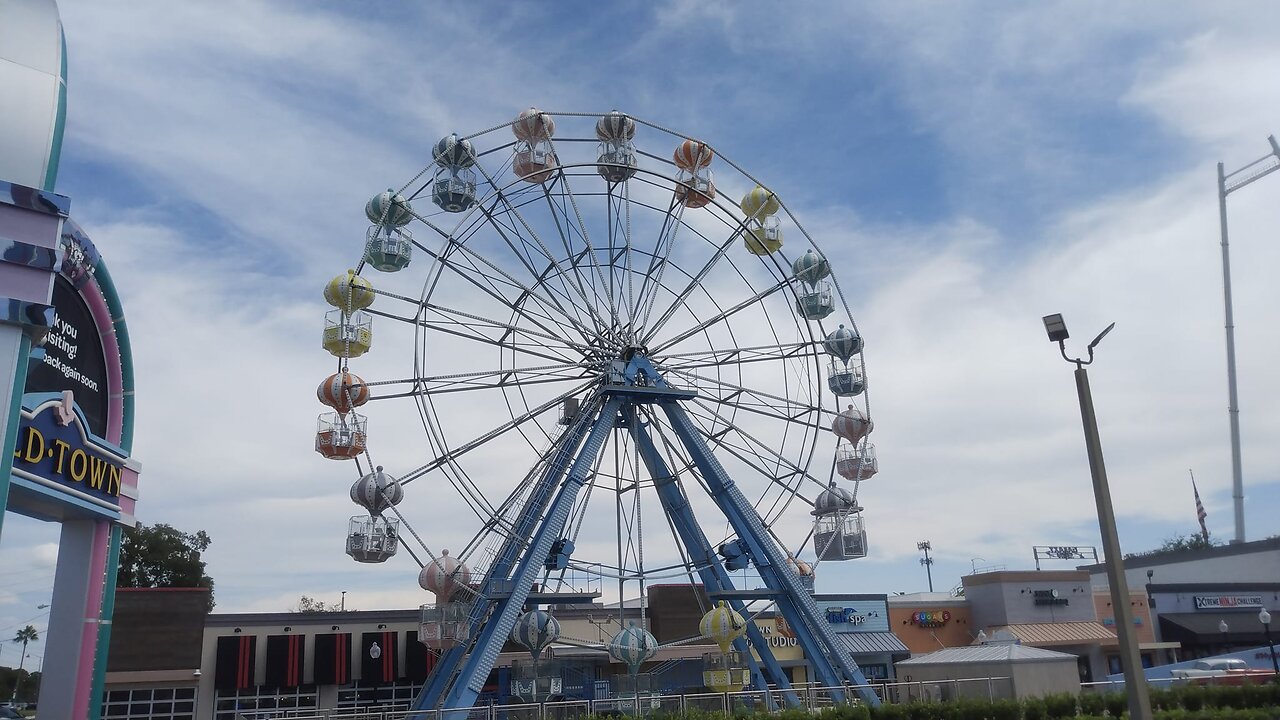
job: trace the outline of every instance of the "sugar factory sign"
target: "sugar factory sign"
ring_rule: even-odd
[[[1263,599],[1261,595],[1231,595],[1229,596],[1194,596],[1194,602],[1196,610],[1207,609],[1256,608],[1263,608]]]
[[[924,628],[936,628],[944,626],[951,618],[951,613],[945,609],[940,611],[916,611],[911,614],[910,619],[911,624]]]
[[[106,364],[102,343],[91,312],[80,294],[66,278],[60,275],[55,282],[53,297],[55,315],[43,346],[44,356],[40,361],[32,360],[26,381],[25,393],[61,393],[66,390],[73,391],[75,401],[87,419],[91,433],[102,438],[106,435],[108,396]]]

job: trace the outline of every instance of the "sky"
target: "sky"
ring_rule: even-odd
[[[357,261],[367,223],[361,208],[375,191],[404,184],[427,164],[437,138],[500,126],[531,105],[553,112],[622,112],[703,140],[771,188],[828,254],[863,337],[881,473],[862,488],[871,557],[818,568],[821,592],[913,592],[927,589],[916,542],[932,542],[934,588],[948,590],[976,567],[1032,568],[1032,545],[1101,545],[1071,368],[1045,338],[1040,316],[1064,313],[1073,355],[1112,321],[1090,376],[1123,549],[1140,552],[1197,529],[1188,470],[1194,472],[1215,539],[1233,536],[1216,162],[1233,171],[1271,152],[1266,136],[1280,131],[1279,50],[1272,37],[1280,7],[1256,2],[1114,6],[1103,2],[853,4],[734,2],[511,3],[109,2],[62,1],[68,52],[68,124],[58,185],[111,268],[129,319],[138,389],[134,455],[143,463],[138,519],[211,535],[207,561],[219,612],[288,610],[302,594],[360,609],[411,607],[432,599],[416,585],[417,566],[404,553],[383,565],[357,565],[342,553],[355,469],[314,454],[315,386],[333,367],[320,345],[323,283]],[[1279,266],[1280,180],[1264,179],[1228,199],[1248,540],[1280,535],[1280,426],[1275,267]],[[47,621],[58,527],[8,514],[0,544],[0,636]],[[460,541],[449,514],[451,488],[410,484],[400,510],[435,550]],[[413,340],[387,334],[365,363],[367,380],[403,377],[412,368]],[[403,422],[377,431],[404,448],[426,442],[407,400]],[[407,287],[424,280],[421,264],[405,270]]]

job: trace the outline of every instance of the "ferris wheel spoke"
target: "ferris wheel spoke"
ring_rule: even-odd
[[[553,335],[557,332],[535,319],[542,318],[556,326],[562,336],[570,328],[587,343],[592,335],[590,329],[584,325],[576,311],[570,314],[555,296],[555,289],[538,281],[532,286],[527,285],[493,262],[473,250],[464,243],[455,242],[449,247],[465,255],[472,263],[467,267],[449,265],[450,269],[472,284],[483,288],[471,274],[477,274],[489,281],[491,288],[487,294],[528,319],[544,331]],[[509,287],[520,291],[516,300],[510,300],[499,288],[493,285],[497,282],[477,267],[476,263],[488,268],[499,275]],[[525,300],[534,300],[543,312],[534,316]],[[552,294],[545,296],[535,291],[538,286],[543,286]],[[531,276],[535,275],[534,269],[521,258],[521,262],[525,264],[526,270]],[[518,251],[507,241],[508,246],[518,255]],[[572,299],[566,296],[565,300],[573,305]],[[551,313],[558,313],[559,321]],[[446,251],[443,255],[447,257],[450,253]]]
[[[822,412],[820,408],[796,399],[770,393],[717,378],[673,370],[672,374],[705,383],[715,384],[725,395],[700,395],[714,400],[718,403],[742,406],[746,409],[758,408],[769,409],[781,407],[789,409],[796,408],[796,414],[790,414],[779,412],[763,412],[768,416],[776,419],[807,424],[802,418],[809,415],[821,418]],[[743,398],[752,398],[756,402],[748,403]]]
[[[591,265],[600,284],[599,289],[606,292],[611,323],[605,327],[616,327],[618,323],[617,309],[614,303],[611,283],[606,283],[588,230],[584,222],[576,199],[569,183],[568,173],[562,173],[560,187],[563,191],[557,198],[562,202],[567,199],[573,212],[573,219],[564,207],[557,208],[550,191],[545,192],[546,199],[566,253],[571,259],[571,264],[576,270],[579,266],[579,259],[583,256],[583,252],[574,250],[571,235],[575,235],[581,239],[586,253],[593,259]],[[579,275],[579,286],[583,280]],[[599,298],[599,290],[595,295]]]
[[[582,302],[583,307],[593,318],[596,332],[607,328],[608,324],[602,321],[593,304],[587,295],[580,282],[575,281],[581,278],[577,273],[573,273],[573,278],[560,266],[560,262],[549,249],[537,232],[516,206],[509,202],[504,191],[499,190],[497,196],[507,205],[508,213],[518,224],[541,251],[543,257],[557,268],[561,282],[571,287]],[[496,229],[501,225],[494,220],[493,224]],[[525,235],[520,234],[521,241],[526,242]],[[506,241],[510,242],[505,233],[501,233]],[[544,188],[543,193],[547,192]]]
[[[548,263],[548,267],[555,267],[556,261],[538,241],[536,249],[520,232],[520,228],[515,225],[505,225],[499,222],[496,214],[489,214],[491,226],[524,267],[528,275],[537,279],[532,287],[527,287],[510,277],[511,281],[536,298],[544,299],[533,291],[537,287],[545,287],[552,306],[569,322],[576,327],[585,340],[591,336],[591,331],[583,319],[573,292],[565,284],[561,274],[550,274],[546,270],[539,272],[535,267],[544,262]],[[550,278],[559,278],[562,287],[557,288],[546,280]],[[512,240],[513,236],[519,240],[520,247]],[[536,251],[538,258],[530,256]]]
[[[450,249],[454,249],[490,268],[501,275],[512,287],[521,290],[520,299],[533,298],[539,301],[539,307],[547,309],[547,301],[489,261],[473,253],[463,245],[451,242],[442,253],[423,248],[426,252],[438,261],[441,268],[448,269],[451,273],[526,320],[543,333],[543,338],[553,338],[571,345],[575,345],[567,337],[571,328],[586,341],[590,336],[585,327],[578,325],[552,299],[551,304],[569,324],[568,326],[552,318],[550,314],[536,315],[527,308],[527,304],[509,299],[494,285],[496,281],[475,267],[464,266],[451,259]],[[440,274],[433,281],[433,285],[439,282]],[[544,321],[555,326],[549,328]],[[483,277],[488,283],[480,282]]]
[[[736,426],[728,426],[714,432],[703,423],[719,424],[716,419],[720,416],[700,402],[701,410],[690,413],[698,422],[710,443],[728,453],[752,469],[776,488],[789,495],[801,497],[798,492],[800,484],[807,481],[824,485],[803,467],[796,464],[767,444]],[[741,442],[733,442],[730,438],[736,436]]]
[[[680,291],[664,312],[647,331],[640,344],[646,346],[686,302],[692,293],[701,287],[703,281],[726,254],[729,249],[741,235],[740,227],[718,248],[700,270],[691,277],[685,288]]]
[[[664,218],[663,226],[658,235],[657,246],[661,249],[651,260],[648,271],[645,275],[637,301],[637,312],[643,311],[635,330],[636,336],[643,337],[646,326],[662,285],[663,276],[668,265],[671,253],[681,229],[685,227],[682,221],[685,206],[677,201],[673,194],[672,207]]]
[[[543,403],[516,417],[453,449],[447,449],[430,462],[406,474],[401,480],[401,484],[405,485],[449,463],[454,462],[463,456],[508,431],[518,427],[553,408],[558,408],[565,399],[582,393],[598,382],[594,377],[585,382]]]
[[[789,285],[787,281],[783,280],[730,307],[714,317],[702,321],[693,327],[681,332],[674,337],[658,345],[652,350],[653,354],[660,356],[663,351],[676,345],[683,341],[716,325],[744,310],[756,306],[768,297]]]
[[[743,365],[756,363],[801,360],[808,360],[822,357],[822,351],[818,349],[819,343],[815,341],[808,342],[784,343],[737,349],[715,349],[704,351],[668,355],[660,362],[654,364],[660,371],[684,374],[696,369],[720,367],[728,363]]]
[[[519,326],[509,321],[500,320],[450,307],[425,303],[422,309],[436,313],[448,324],[455,324],[474,330],[488,329],[502,332],[497,339],[482,335],[477,336],[487,339],[490,344],[504,345],[508,343],[521,345],[512,338],[526,338],[529,342],[549,350],[554,349],[547,343],[556,343],[567,346],[566,350],[571,350],[581,354],[589,351],[589,346],[578,343],[553,333],[541,332]],[[567,364],[573,364],[571,359],[560,357],[561,361]],[[419,322],[431,322],[424,319]]]
[[[369,308],[364,311],[373,315],[416,325],[425,329],[488,345],[502,348],[555,363],[572,364],[572,360],[560,355],[555,355],[534,348],[547,348],[546,344],[540,340],[528,344],[515,342],[511,340],[497,340],[476,332],[474,324],[432,322],[428,320],[402,317]],[[500,328],[505,326],[496,325],[492,327]]]

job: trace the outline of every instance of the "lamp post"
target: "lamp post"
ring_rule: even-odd
[[[1264,628],[1264,633],[1269,649],[1273,666],[1274,675],[1273,682],[1280,682],[1280,663],[1278,663],[1275,649],[1270,630],[1270,625],[1271,617],[1269,612],[1264,608],[1260,610],[1258,617]]]
[[[926,568],[928,582],[929,592],[933,592],[933,587],[931,575],[931,566],[934,561],[928,556],[931,549],[931,544],[928,540],[917,542],[917,549],[923,552],[924,557],[920,559],[920,564]]]
[[[1064,341],[1070,337],[1061,314],[1054,314],[1042,318],[1050,341],[1058,343],[1063,358],[1076,365],[1075,376],[1087,450],[1112,602],[1114,610],[1121,662],[1127,690],[1130,719],[1135,720],[1151,720],[1152,716],[1147,684],[1142,668],[1134,628],[1134,620],[1123,562],[1090,388],[1085,366],[1093,362],[1095,346],[1115,327],[1114,322],[1101,332],[1088,346],[1088,359],[1067,357]]]
[[[1223,651],[1224,655],[1228,650],[1227,641],[1227,636],[1229,629],[1228,623],[1224,620],[1219,621],[1218,628],[1222,635]]]
[[[1234,544],[1245,542],[1244,517],[1244,501],[1240,441],[1239,416],[1235,364],[1234,325],[1230,278],[1226,199],[1229,194],[1271,173],[1280,168],[1280,146],[1273,135],[1267,138],[1273,152],[1229,174],[1225,173],[1223,163],[1217,164],[1224,292],[1227,369],[1229,403],[1228,407],[1231,438],[1234,514],[1235,530]]]

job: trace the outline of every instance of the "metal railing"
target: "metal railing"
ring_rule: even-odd
[[[590,716],[608,717],[643,716],[659,711],[665,714],[682,714],[689,709],[731,716],[740,711],[764,711],[770,709],[765,693],[754,690],[726,693],[642,694],[638,697],[618,697],[596,700],[573,700],[526,704],[486,705],[450,710],[415,710],[375,708],[319,710],[311,709],[244,711],[235,720],[581,720]],[[962,679],[898,681],[868,684],[885,703],[944,702],[964,698],[993,699],[1013,697],[1012,681],[1007,676]],[[841,695],[851,704],[860,704],[853,686],[827,687],[812,684],[797,684],[792,687],[805,710],[812,711],[838,704]],[[1090,683],[1084,686],[1094,691],[1116,683]],[[774,692],[774,702],[780,699],[779,693]]]

